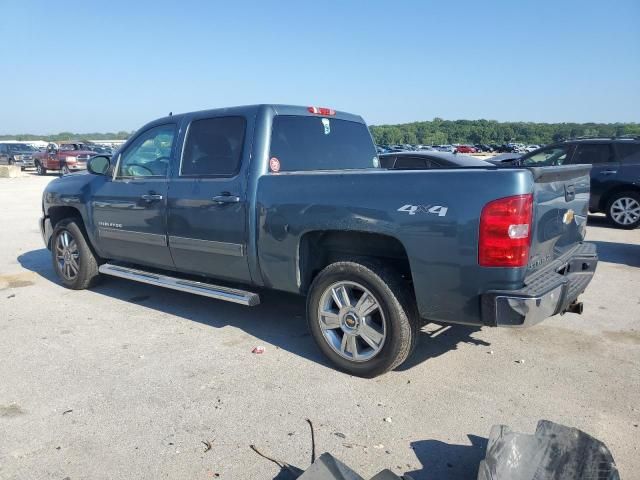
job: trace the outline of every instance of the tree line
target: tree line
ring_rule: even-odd
[[[517,142],[531,144],[546,144],[556,141],[583,136],[605,136],[640,135],[640,123],[545,123],[523,122],[500,122],[492,120],[445,120],[435,117],[433,120],[394,125],[385,125],[369,126],[375,142],[380,145],[397,144],[442,144],[463,143],[476,144]],[[102,133],[82,133],[62,132],[52,135],[36,135],[32,134],[0,135],[0,140],[16,140],[23,141],[42,140],[55,142],[76,139],[115,140],[126,140],[134,132],[121,131]]]
[[[0,140],[6,140],[29,141],[42,140],[50,142],[55,142],[73,140],[126,140],[134,132],[121,131],[117,132],[97,133],[83,133],[61,132],[57,134],[47,135],[26,134],[8,135],[0,135]]]
[[[440,118],[435,118],[431,121],[425,121],[394,125],[385,125],[369,126],[376,144],[382,145],[397,144],[417,144],[434,145],[460,143],[467,144],[485,144],[494,143],[501,144],[511,142],[531,144],[545,144],[583,136],[602,136],[606,137],[628,135],[640,135],[640,123],[544,123],[522,122],[500,122],[492,120],[444,120]]]

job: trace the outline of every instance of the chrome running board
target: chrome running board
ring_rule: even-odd
[[[261,302],[258,294],[242,290],[219,286],[202,282],[182,279],[114,264],[107,263],[99,266],[99,272],[104,274],[162,287],[240,304],[247,306],[256,306]]]

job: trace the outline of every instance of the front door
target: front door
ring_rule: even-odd
[[[210,118],[194,117],[188,127],[180,167],[174,170],[169,189],[168,233],[171,252],[177,269],[206,276],[241,282],[250,282],[250,277],[247,256],[247,224],[246,177],[243,173],[249,158],[250,142],[246,133],[247,120],[241,116],[222,116]]]
[[[98,243],[102,254],[108,258],[163,268],[174,268],[167,240],[166,217],[167,210],[168,174],[170,164],[174,158],[176,127],[173,123],[153,127],[139,134],[119,156],[117,162],[113,179],[105,182],[94,192],[92,206],[94,223],[98,233]]]

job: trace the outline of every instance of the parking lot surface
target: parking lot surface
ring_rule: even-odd
[[[529,329],[478,329],[427,324],[412,358],[398,370],[369,381],[334,371],[321,355],[306,330],[303,298],[274,292],[263,293],[261,306],[249,308],[109,277],[91,291],[72,291],[59,286],[38,229],[42,189],[52,178],[26,174],[16,179],[0,179],[0,433],[0,479],[92,479],[169,478],[286,479],[289,473],[253,452],[251,444],[267,455],[304,469],[310,464],[311,446],[307,417],[314,423],[316,452],[329,451],[366,477],[386,468],[421,479],[474,478],[492,424],[506,424],[519,431],[532,433],[539,418],[579,428],[607,443],[624,479],[636,478],[640,465],[640,232],[611,229],[601,216],[591,217],[588,238],[597,244],[601,264],[584,296],[585,314],[557,316]],[[265,346],[265,354],[251,354],[254,346]]]

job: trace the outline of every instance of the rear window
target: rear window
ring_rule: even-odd
[[[378,167],[378,161],[375,148],[366,125],[360,123],[323,117],[287,116],[276,116],[273,121],[270,158],[275,158],[279,161],[280,171],[297,171],[374,168]]]
[[[623,163],[636,164],[640,164],[640,143],[624,143],[620,142],[615,144],[615,146],[618,156],[619,160]]]
[[[597,164],[606,163],[611,160],[611,152],[609,144],[579,144],[572,160],[572,163],[577,164]]]

